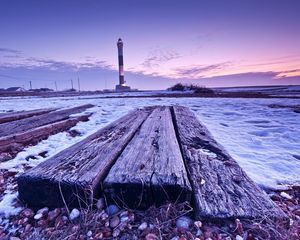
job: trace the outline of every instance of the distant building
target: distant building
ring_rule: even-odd
[[[130,87],[126,85],[124,77],[124,71],[123,54],[123,43],[121,38],[119,38],[117,43],[118,51],[118,56],[119,74],[119,83],[120,84],[116,85],[116,91],[119,92],[127,92],[131,90],[131,88]]]
[[[9,87],[11,88],[7,88],[6,91],[13,92],[22,92],[26,91],[24,88],[20,87]]]

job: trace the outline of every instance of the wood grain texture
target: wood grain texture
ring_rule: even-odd
[[[175,122],[175,126],[179,140],[194,194],[194,201],[196,216],[199,218],[203,217],[215,219],[228,218],[253,218],[267,216],[278,218],[285,217],[285,215],[270,199],[246,174],[237,163],[213,138],[207,129],[202,125],[188,108],[178,106],[174,106],[173,111]]]
[[[65,131],[71,128],[76,125],[80,121],[88,121],[90,114],[86,115],[82,115],[65,120],[49,124],[39,127],[23,132],[7,136],[0,137],[0,161],[8,160],[5,153],[9,153],[11,157],[15,155],[29,145],[34,145],[53,134],[60,132]]]
[[[46,114],[38,115],[40,116],[34,116],[19,120],[11,122],[8,122],[0,124],[0,137],[2,137],[22,132],[27,131],[30,129],[32,129],[45,125],[64,120],[68,119],[71,114],[74,114],[79,113],[89,108],[93,107],[93,105],[89,104],[85,104],[87,105],[83,105],[71,108],[60,110],[50,112]]]
[[[144,209],[154,204],[161,205],[167,201],[176,202],[189,201],[191,197],[191,187],[187,175],[177,140],[169,107],[157,107],[146,120],[132,140],[127,146],[110,171],[103,183],[103,188],[106,196],[119,204],[132,208]]]
[[[9,113],[5,113],[0,115],[0,124],[2,123],[14,121],[30,117],[40,115],[51,112],[51,111],[58,110],[55,108],[50,108],[46,109],[39,109],[27,111],[22,111]]]
[[[84,205],[84,203],[90,204],[95,196],[99,196],[101,189],[101,182],[107,174],[109,170],[130,140],[152,110],[150,107],[145,109],[133,111],[116,121],[112,123],[88,137],[82,141],[66,149],[32,169],[17,178],[19,190],[19,197],[31,206],[39,207],[44,206],[55,207],[63,205],[63,199],[70,206]]]

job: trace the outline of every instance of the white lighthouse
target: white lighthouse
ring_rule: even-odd
[[[124,69],[123,52],[123,42],[121,38],[119,38],[117,42],[118,52],[118,57],[119,75],[119,83],[120,84],[116,85],[116,91],[119,92],[123,92],[130,91],[130,87],[125,84],[124,73]]]

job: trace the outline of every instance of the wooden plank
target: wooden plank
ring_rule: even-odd
[[[151,108],[140,110],[135,110],[93,134],[82,141],[64,150],[48,160],[40,164],[36,167],[28,171],[17,178],[19,193],[19,197],[29,205],[35,207],[43,207],[41,206],[55,207],[62,206],[64,201],[70,206],[77,206],[85,203],[90,204],[94,198],[101,193],[101,182],[107,174],[112,165],[152,110]]]
[[[160,205],[168,201],[177,202],[189,201],[191,197],[191,188],[176,137],[171,115],[169,107],[157,107],[143,124],[138,132],[124,150],[110,171],[103,183],[103,188],[107,198],[127,207],[143,209],[155,204]]]
[[[6,113],[0,115],[0,124],[2,123],[14,121],[30,117],[40,115],[51,112],[51,111],[58,110],[55,108],[50,108],[46,109],[38,109],[27,111],[20,111],[16,112]]]
[[[39,127],[23,132],[2,137],[0,137],[0,162],[10,159],[27,146],[30,145],[34,145],[53,134],[60,132],[65,131],[76,125],[80,121],[88,121],[88,119],[91,114],[88,114],[70,118],[71,119],[64,120]],[[9,153],[10,158],[6,158]]]
[[[30,129],[32,129],[45,125],[60,121],[65,120],[69,118],[69,115],[81,112],[89,108],[93,107],[93,105],[89,104],[85,104],[87,105],[83,105],[76,107],[50,112],[50,113],[37,116],[34,116],[16,121],[4,123],[0,124],[0,137],[6,136],[26,131]]]
[[[237,163],[213,138],[207,129],[202,125],[188,108],[177,106],[173,106],[173,114],[175,121],[175,126],[181,146],[183,157],[185,161],[194,194],[194,201],[196,216],[200,218],[204,217],[220,219],[221,218],[253,218],[266,216],[270,217],[285,217],[284,213],[273,203],[270,199],[246,174]]]

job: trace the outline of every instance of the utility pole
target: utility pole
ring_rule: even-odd
[[[73,80],[71,78],[71,89],[73,90],[74,89],[73,86]]]
[[[30,90],[32,90],[32,81],[28,82],[30,83]]]
[[[58,91],[57,84],[55,80],[55,85],[56,91]]]
[[[78,76],[78,89],[80,93],[80,80]]]

